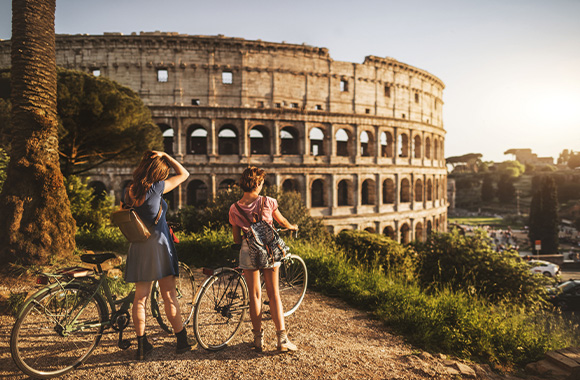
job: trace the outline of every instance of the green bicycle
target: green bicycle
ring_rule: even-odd
[[[119,300],[112,294],[107,279],[107,271],[103,270],[101,265],[107,260],[118,257],[113,253],[81,255],[81,261],[96,266],[93,270],[80,267],[66,268],[54,273],[41,273],[36,283],[47,285],[35,293],[22,305],[12,330],[10,343],[12,358],[21,371],[34,378],[49,378],[62,375],[78,367],[88,358],[97,346],[105,329],[112,328],[118,332],[118,348],[127,349],[131,344],[129,340],[123,338],[123,332],[130,322],[129,312],[134,296],[134,291]],[[185,264],[180,263],[177,291],[185,326],[192,317],[196,287],[191,270]],[[158,288],[154,283],[151,296],[151,309],[153,315],[164,330],[170,333],[171,329],[160,311],[160,300]]]

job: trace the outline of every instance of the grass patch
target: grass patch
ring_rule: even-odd
[[[449,218],[449,222],[463,225],[476,226],[490,225],[491,226],[503,226],[507,227],[503,219],[504,218],[490,217],[458,217],[454,218]]]

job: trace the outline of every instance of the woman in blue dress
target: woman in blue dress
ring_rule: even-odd
[[[147,304],[153,282],[158,281],[164,302],[166,315],[176,333],[177,341],[176,353],[182,353],[191,349],[196,343],[188,339],[186,330],[183,324],[176,292],[176,277],[179,273],[178,266],[178,260],[173,242],[166,219],[167,203],[163,200],[162,195],[174,189],[186,180],[190,174],[181,164],[164,152],[148,151],[143,156],[139,165],[133,173],[133,182],[127,190],[124,197],[124,205],[133,206],[139,216],[151,231],[151,237],[143,242],[131,243],[128,252],[125,278],[126,282],[136,283],[132,314],[133,320],[138,342],[137,360],[142,360],[152,351],[153,347],[148,341],[145,333]],[[169,178],[171,168],[177,174]]]

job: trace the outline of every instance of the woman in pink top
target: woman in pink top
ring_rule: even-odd
[[[233,203],[229,211],[229,221],[232,226],[233,239],[236,244],[241,244],[239,259],[239,265],[242,269],[248,285],[250,300],[250,316],[253,328],[254,338],[254,346],[257,352],[262,352],[263,344],[263,330],[261,326],[261,287],[259,270],[252,265],[246,240],[241,235],[247,231],[250,224]],[[277,331],[277,350],[282,351],[296,351],[297,347],[288,339],[285,329],[283,310],[279,293],[279,262],[270,267],[263,269],[263,274],[270,305],[270,312]],[[244,192],[242,197],[237,203],[250,219],[258,213],[262,199],[260,195],[264,182],[265,171],[256,167],[249,167],[243,171],[239,184]],[[277,201],[269,197],[263,197],[262,219],[272,225],[274,219],[284,228],[297,231],[298,226],[290,223],[279,211]]]

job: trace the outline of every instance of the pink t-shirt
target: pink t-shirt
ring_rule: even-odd
[[[236,202],[245,213],[250,220],[258,213],[260,206],[261,199],[264,197],[262,215],[262,219],[270,224],[273,224],[273,213],[278,209],[278,204],[276,199],[265,196],[260,196],[248,206]],[[241,215],[235,204],[232,204],[229,211],[229,222],[231,225],[235,225],[241,228],[245,233],[249,228],[250,224],[243,215]]]

